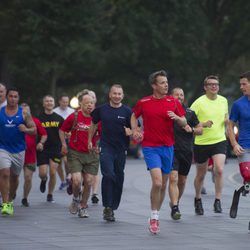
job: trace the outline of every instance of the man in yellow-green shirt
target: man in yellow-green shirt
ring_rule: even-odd
[[[203,181],[207,171],[209,157],[212,158],[214,164],[215,186],[215,190],[214,213],[222,213],[221,202],[221,197],[223,185],[223,172],[226,156],[226,146],[225,125],[228,121],[228,104],[227,99],[220,95],[218,95],[219,87],[219,77],[212,75],[205,77],[204,84],[205,95],[200,96],[191,106],[191,109],[196,113],[198,120],[203,124],[203,134],[199,136],[195,137],[194,148],[194,159],[196,163],[197,170],[194,182],[195,190],[195,201],[194,199],[195,212],[198,216],[204,214],[201,198],[201,190],[203,186]]]

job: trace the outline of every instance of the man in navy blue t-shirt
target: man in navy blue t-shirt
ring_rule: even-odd
[[[92,149],[92,143],[91,143],[94,132],[96,131],[98,122],[101,122],[101,130],[100,149],[101,147],[100,156],[100,160],[101,172],[103,176],[102,181],[102,200],[104,208],[103,215],[104,220],[111,221],[115,221],[114,212],[118,207],[120,202],[123,188],[124,176],[124,170],[126,158],[126,154],[129,144],[129,135],[131,134],[130,125],[130,119],[132,112],[130,108],[121,103],[124,97],[123,89],[121,85],[115,84],[110,88],[109,95],[109,103],[97,107],[92,113],[92,123],[89,132],[88,145],[89,149]]]

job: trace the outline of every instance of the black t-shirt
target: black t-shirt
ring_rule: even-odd
[[[192,151],[193,145],[193,133],[188,133],[182,128],[175,123],[174,126],[174,133],[175,143],[174,147],[175,151]],[[199,121],[194,111],[193,112],[190,108],[186,108],[185,106],[182,107],[186,110],[186,115],[185,115],[187,122],[190,127],[194,127],[199,124]]]
[[[61,126],[64,120],[62,117],[54,112],[51,114],[45,114],[43,111],[38,117],[38,118],[41,122],[43,127],[46,129],[48,137],[46,142],[45,142],[44,146],[45,150],[46,148],[57,147],[61,147],[61,142],[59,136],[59,129]]]
[[[118,108],[112,108],[109,104],[105,104],[96,108],[92,113],[92,120],[95,124],[101,121],[102,130],[101,128],[101,132],[100,147],[110,147],[118,151],[124,151],[128,149],[129,141],[129,136],[126,136],[124,126],[130,127],[130,121],[132,110],[128,107],[124,105]]]

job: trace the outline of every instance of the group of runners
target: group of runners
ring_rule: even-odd
[[[203,215],[204,211],[201,195],[204,179],[208,169],[208,163],[212,158],[215,193],[213,207],[214,213],[222,213],[221,201],[223,185],[223,171],[226,157],[227,135],[230,140],[235,154],[239,157],[239,161],[250,162],[250,71],[240,75],[240,86],[243,96],[234,103],[229,116],[227,99],[219,94],[219,78],[214,75],[207,76],[204,81],[204,95],[200,96],[189,108],[184,105],[185,96],[182,88],[175,87],[168,96],[169,88],[167,74],[164,69],[150,74],[149,83],[152,89],[152,95],[144,97],[138,101],[133,109],[123,104],[124,93],[121,85],[117,84],[111,85],[108,102],[96,107],[96,97],[94,92],[86,89],[78,93],[79,107],[75,110],[68,108],[69,98],[63,95],[58,102],[63,108],[54,109],[55,101],[51,95],[43,96],[43,105],[44,111],[36,118],[32,117],[29,106],[24,103],[19,106],[19,93],[17,89],[9,88],[6,92],[6,87],[1,83],[0,88],[1,109],[0,114],[0,189],[2,197],[2,203],[1,214],[6,215],[13,215],[14,211],[12,202],[16,194],[20,172],[24,169],[25,184],[22,202],[23,206],[29,206],[28,197],[31,187],[32,175],[38,165],[41,180],[40,191],[44,193],[48,187],[47,202],[54,202],[53,192],[56,184],[56,172],[61,178],[60,190],[67,186],[72,194],[72,201],[69,207],[69,212],[83,218],[89,217],[88,210],[88,201],[92,192],[92,202],[97,203],[98,169],[100,164],[102,177],[101,186],[101,191],[103,210],[103,219],[111,222],[115,221],[114,211],[118,209],[121,199],[124,180],[124,171],[126,160],[126,154],[131,138],[142,144],[144,159],[152,181],[150,196],[151,209],[148,228],[151,233],[156,234],[160,233],[160,210],[165,197],[168,179],[169,204],[171,209],[171,217],[175,220],[181,219],[180,204],[193,158],[196,164],[194,208],[197,215]],[[239,138],[237,142],[232,128],[237,122],[239,127]],[[66,170],[66,177],[64,173],[64,166]]]

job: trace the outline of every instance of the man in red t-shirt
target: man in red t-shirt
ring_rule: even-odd
[[[173,155],[174,135],[173,131],[174,121],[180,126],[182,127],[186,125],[185,112],[178,100],[166,95],[168,91],[168,81],[166,72],[162,70],[152,73],[149,77],[149,82],[153,89],[153,95],[145,97],[138,101],[133,111],[131,119],[131,126],[133,133],[133,138],[137,140],[142,140],[143,153],[146,164],[151,176],[152,182],[151,195],[151,215],[149,221],[149,229],[151,233],[156,234],[160,232],[159,221],[159,214],[160,208],[164,199],[167,181],[168,176],[172,168]],[[138,124],[137,119],[142,116],[144,129],[143,134],[138,128]]]
[[[87,209],[88,205],[87,204],[90,194],[93,177],[98,174],[99,160],[99,156],[95,150],[91,151],[88,150],[88,134],[89,128],[91,124],[92,118],[90,115],[94,108],[94,98],[84,91],[78,96],[78,100],[80,105],[80,109],[76,111],[72,114],[67,117],[59,131],[59,133],[62,145],[62,152],[65,156],[66,153],[68,157],[68,167],[72,177],[72,183],[73,197],[72,202],[69,209],[72,214],[76,214],[78,211],[78,217],[85,218],[89,217]],[[69,144],[69,150],[67,149],[67,145],[65,139],[65,133],[69,133],[70,131],[71,133]],[[81,202],[79,199],[79,194],[81,190],[81,186],[82,180],[84,183],[84,188],[82,193]],[[99,137],[97,134],[93,139],[93,144],[96,148],[96,143]]]
[[[27,199],[30,192],[32,186],[32,182],[33,172],[35,172],[37,159],[36,158],[36,150],[41,151],[43,150],[43,146],[45,142],[47,139],[47,133],[45,129],[37,118],[33,117],[32,117],[37,129],[37,135],[33,135],[25,134],[26,150],[25,150],[24,171],[24,179],[23,194],[22,205],[28,208],[29,204],[29,203]],[[21,103],[22,108],[27,110],[27,112],[31,113],[29,105],[25,103]],[[38,144],[37,142],[37,137],[39,140]]]

